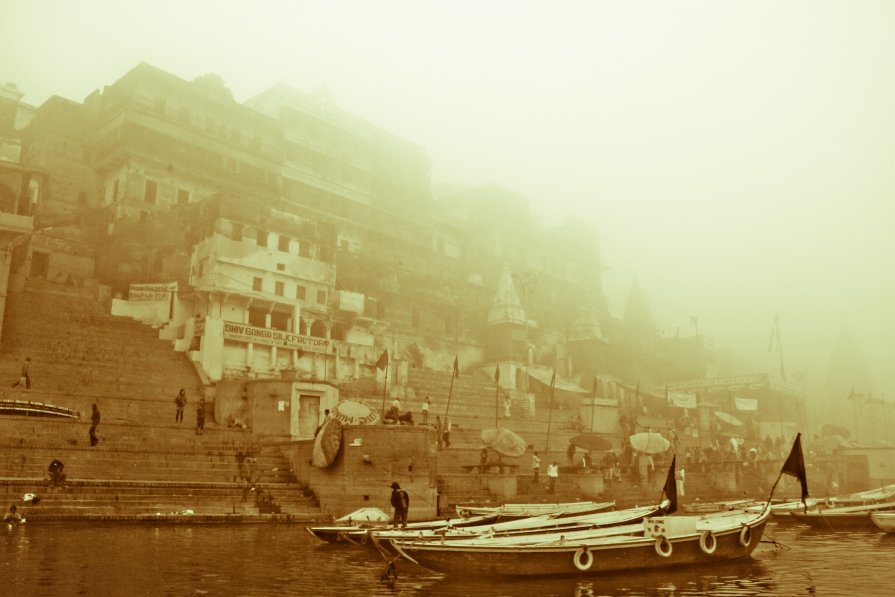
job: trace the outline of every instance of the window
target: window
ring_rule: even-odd
[[[259,247],[267,247],[268,245],[267,231],[258,228],[257,233],[256,242]]]
[[[241,241],[243,233],[243,225],[240,223],[231,223],[231,239],[235,241]]]
[[[291,240],[290,238],[286,236],[280,235],[278,242],[278,250],[285,252],[289,252],[289,247]]]
[[[277,271],[285,271],[285,264],[283,263],[277,263],[276,265]]]
[[[182,189],[178,189],[177,194],[177,204],[187,204],[189,201],[190,195],[189,191]]]
[[[300,300],[305,300],[306,296],[306,288],[300,285],[299,284],[296,288],[296,298]]]
[[[151,204],[155,204],[157,199],[158,186],[156,181],[146,179],[144,193],[144,201]]]
[[[254,277],[253,280],[253,290],[258,291],[262,291],[263,287],[263,285],[262,287],[263,282],[262,278],[258,277]]]
[[[284,296],[284,283],[281,281],[276,281],[275,284],[275,294],[279,296]]]
[[[320,304],[326,304],[327,296],[327,292],[324,290],[318,290],[317,293],[317,303]]]
[[[311,244],[306,241],[299,241],[299,255],[303,257],[311,257],[312,255],[311,248]]]

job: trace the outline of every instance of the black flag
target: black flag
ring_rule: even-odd
[[[675,474],[675,468],[676,456],[674,456],[670,465],[663,490],[664,495],[669,499],[670,505],[667,511],[667,514],[672,514],[677,510],[678,504],[676,483]]]
[[[790,453],[783,465],[781,473],[795,477],[799,480],[801,487],[801,499],[805,508],[807,509],[806,499],[809,497],[806,470],[800,439],[801,435],[799,432],[795,439]]]
[[[387,348],[382,354],[376,363],[377,369],[383,370],[387,368],[389,359],[388,354]]]

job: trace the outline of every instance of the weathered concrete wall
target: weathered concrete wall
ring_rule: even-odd
[[[338,517],[363,507],[377,507],[391,514],[392,510],[390,503],[391,483],[396,481],[408,492],[410,499],[409,520],[431,519],[436,517],[437,495],[435,476],[436,455],[433,428],[421,426],[398,426],[373,425],[369,426],[343,426],[342,445],[338,456],[331,466],[325,469],[311,467],[308,462],[313,448],[312,441],[292,442],[283,451],[290,455],[296,476],[311,487],[317,496],[323,512]]]

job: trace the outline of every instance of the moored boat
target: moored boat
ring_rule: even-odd
[[[665,500],[657,506],[635,507],[622,510],[566,517],[541,516],[498,523],[454,528],[442,528],[423,530],[401,529],[388,529],[382,530],[370,529],[369,533],[386,546],[391,540],[433,540],[444,541],[490,539],[503,539],[521,541],[533,536],[535,542],[539,541],[538,537],[548,534],[564,535],[570,537],[575,533],[611,528],[641,523],[645,518],[660,515],[670,507],[670,500]]]
[[[804,512],[797,510],[792,510],[789,514],[794,521],[822,530],[859,530],[873,528],[874,524],[870,517],[873,513],[883,511],[895,511],[895,501],[890,502],[876,503],[866,505],[828,508],[819,507],[813,511]]]
[[[895,511],[879,511],[871,514],[871,520],[879,529],[889,533],[895,533]]]
[[[615,505],[615,501],[603,502],[584,501],[582,502],[552,503],[511,503],[495,506],[456,505],[456,511],[461,516],[479,516],[497,514],[501,519],[516,518],[524,518],[550,514],[569,515],[602,512],[612,509]]]
[[[354,538],[365,536],[371,529],[379,529],[383,530],[400,528],[384,524],[378,525],[366,523],[364,524],[351,524],[324,526],[304,527],[307,532],[318,539],[329,542],[335,542],[350,541]],[[475,516],[408,523],[405,530],[417,532],[443,528],[455,528],[488,524],[496,521],[498,517],[493,515]]]
[[[449,574],[487,576],[523,576],[602,573],[690,565],[726,561],[749,557],[759,542],[770,512],[766,509],[760,513],[737,511],[699,516],[673,516],[649,518],[631,532],[580,540],[556,539],[550,542],[532,543],[532,538],[515,543],[506,540],[471,542],[392,541],[392,545],[402,556],[427,568]]]

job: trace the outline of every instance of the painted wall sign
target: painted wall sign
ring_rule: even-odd
[[[134,301],[138,300],[147,301],[163,301],[168,300],[173,293],[177,291],[177,282],[172,283],[152,284],[129,284],[128,300]]]
[[[262,344],[272,346],[316,352],[326,352],[331,341],[327,339],[295,334],[287,331],[265,328],[261,328],[238,323],[224,321],[223,335],[225,339],[248,343]]]

